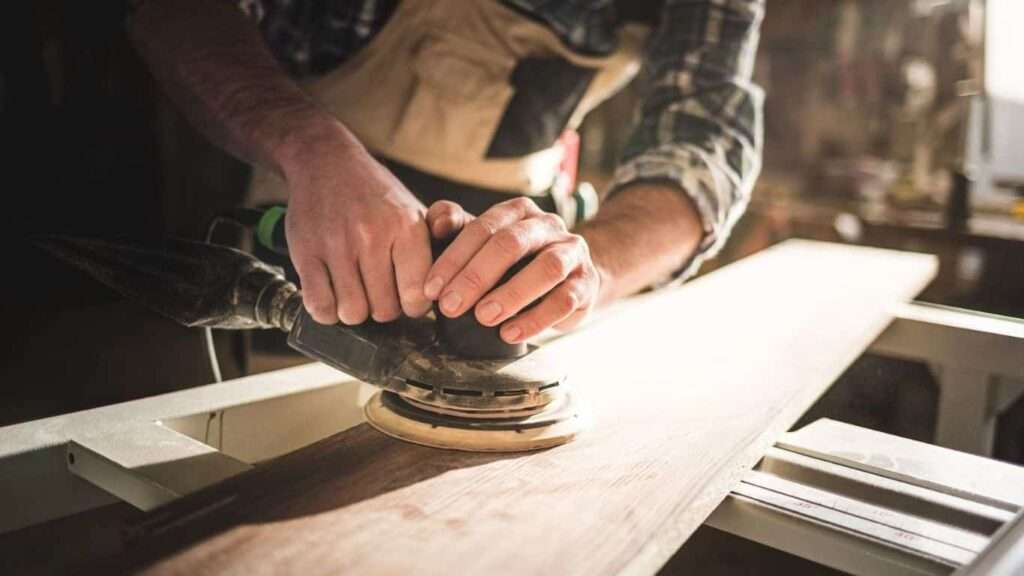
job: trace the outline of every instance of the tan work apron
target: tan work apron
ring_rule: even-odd
[[[647,28],[632,24],[621,27],[617,50],[604,57],[584,56],[571,50],[547,27],[493,0],[402,0],[391,18],[366,47],[335,70],[303,85],[313,98],[349,128],[373,154],[455,182],[516,195],[545,195],[552,190],[564,152],[556,141],[547,149],[514,158],[488,158],[485,154],[514,91],[509,78],[518,61],[528,57],[561,58],[578,67],[595,70],[590,82],[570,117],[567,128],[576,128],[586,113],[626,84],[637,73]],[[250,203],[282,202],[286,197],[283,181],[270,171],[256,169],[250,189]]]

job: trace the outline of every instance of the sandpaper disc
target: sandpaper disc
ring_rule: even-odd
[[[570,391],[539,412],[526,417],[500,418],[463,418],[447,413],[443,414],[416,407],[391,391],[381,391],[374,395],[365,407],[365,414],[369,423],[382,433],[407,442],[438,448],[476,452],[518,452],[544,449],[568,442],[588,426],[588,418]]]

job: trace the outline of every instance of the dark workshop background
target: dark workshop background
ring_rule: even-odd
[[[212,380],[198,332],[181,328],[138,307],[32,247],[27,240],[32,234],[55,233],[112,238],[151,239],[170,234],[199,239],[210,216],[241,201],[247,168],[213,147],[188,126],[159,91],[125,36],[125,2],[18,1],[4,17],[2,95],[6,209],[2,211],[6,253],[3,305],[8,328],[3,351],[3,401],[0,405],[0,424],[71,411],[206,383]],[[224,368],[228,374],[239,375],[233,338],[220,338]]]
[[[126,3],[43,0],[5,5],[0,99],[4,157],[4,267],[3,316],[8,330],[3,347],[0,425],[72,411],[212,382],[199,331],[183,329],[140,308],[31,247],[27,239],[42,232],[145,240],[167,235],[201,238],[212,214],[243,202],[248,168],[213,147],[187,125],[157,88],[125,37]],[[967,95],[979,89],[980,41],[960,3],[851,0],[769,0],[756,76],[767,91],[765,168],[750,208],[722,257],[709,270],[793,236],[931,252],[941,256],[942,272],[923,300],[1024,317],[1024,220],[981,207],[971,214],[979,225],[966,229],[962,203],[974,191],[964,177],[965,142],[971,111]],[[807,417],[827,416],[923,440],[932,438],[937,387],[926,366],[864,355]],[[635,108],[637,89],[630,89],[595,112],[582,129],[584,175],[600,187],[608,179]],[[262,340],[225,333],[217,341],[226,378],[298,362]],[[1017,405],[1000,421],[996,457],[1024,463],[1024,406]]]

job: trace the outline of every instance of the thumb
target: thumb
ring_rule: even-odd
[[[432,238],[438,240],[446,239],[460,232],[467,223],[473,220],[473,216],[456,203],[443,200],[431,205],[427,212],[426,219]]]

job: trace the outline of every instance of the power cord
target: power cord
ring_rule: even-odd
[[[220,367],[211,327],[203,327],[203,337],[210,368],[215,382],[219,383],[223,381]],[[208,225],[204,239],[205,244],[212,244],[213,235],[219,224],[226,223],[230,223],[238,226],[244,228],[244,225],[234,219],[224,215],[218,215],[213,218]],[[207,426],[207,436],[209,431]]]
[[[251,217],[253,212],[247,209],[241,209],[229,214],[221,214],[214,217],[208,225],[204,239],[205,244],[212,244],[213,235],[216,229],[220,224],[229,223],[243,230],[248,229],[247,222]],[[211,326],[203,328],[202,334],[210,367],[215,383],[221,383],[223,380]],[[206,422],[204,438],[204,443],[209,444],[211,425],[214,419],[218,419],[218,430],[217,449],[223,451],[225,410],[218,411],[210,413]]]

